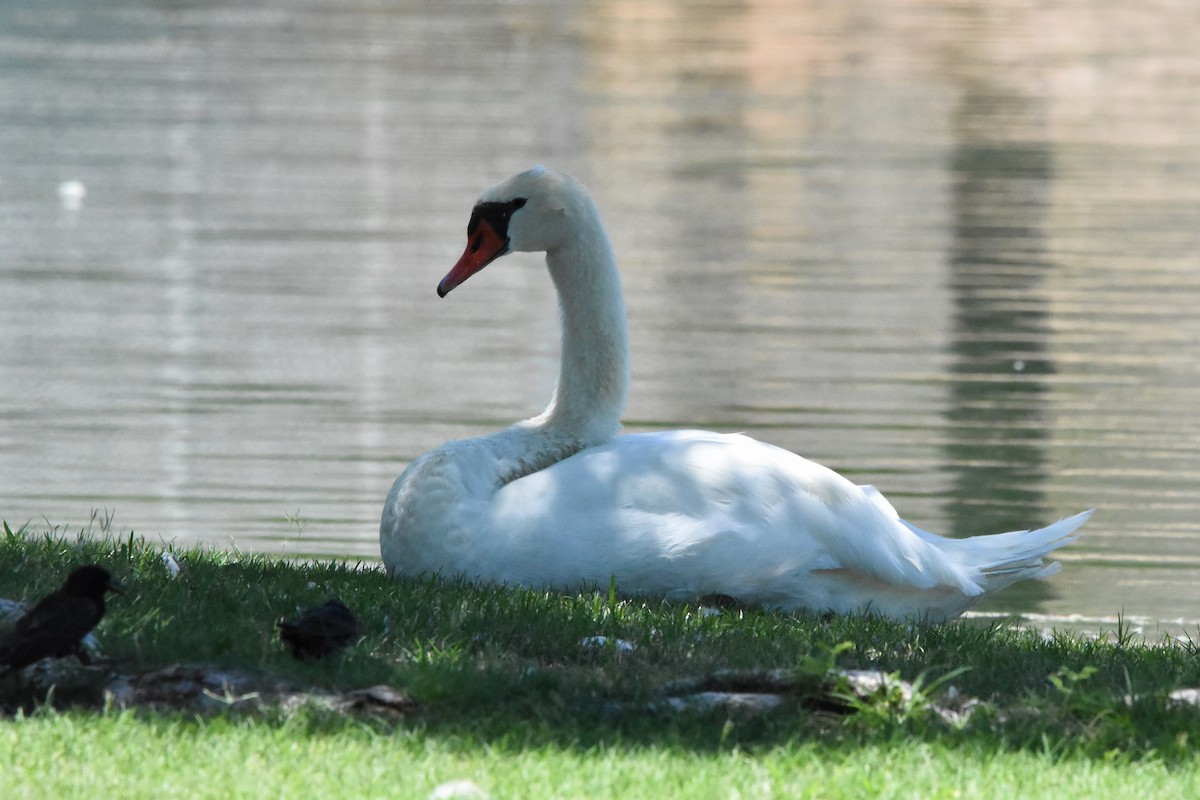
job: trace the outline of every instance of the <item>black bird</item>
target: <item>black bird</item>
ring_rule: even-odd
[[[77,568],[69,574],[63,586],[40,600],[16,622],[13,631],[0,642],[0,664],[5,667],[0,673],[1,678],[45,658],[59,658],[74,654],[85,665],[91,661],[81,646],[82,639],[96,626],[106,611],[104,597],[107,592],[121,592],[122,588],[113,583],[110,575],[102,566],[86,565]]]
[[[299,660],[319,657],[347,646],[359,636],[359,623],[353,614],[340,600],[331,599],[322,606],[309,610],[292,620],[281,620],[277,623],[281,640],[290,650],[293,657]]]

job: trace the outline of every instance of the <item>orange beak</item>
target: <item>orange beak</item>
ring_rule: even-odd
[[[438,297],[444,297],[453,289],[496,259],[508,252],[509,243],[506,237],[500,236],[488,222],[481,220],[469,237],[467,247],[458,261],[437,286]]]

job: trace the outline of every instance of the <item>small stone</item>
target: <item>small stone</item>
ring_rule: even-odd
[[[586,649],[597,650],[601,650],[607,647],[614,647],[618,652],[627,653],[632,652],[637,648],[633,643],[623,639],[606,637],[602,635],[598,635],[583,638],[580,642],[580,646]]]
[[[481,800],[488,797],[488,793],[471,780],[461,779],[443,783],[433,789],[429,796],[429,800],[451,800],[461,798],[469,800]]]

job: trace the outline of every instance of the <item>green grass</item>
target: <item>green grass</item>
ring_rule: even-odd
[[[0,798],[57,797],[84,791],[119,797],[221,796],[423,797],[444,780],[470,779],[496,797],[886,797],[1191,796],[1199,786],[1200,709],[1167,709],[1166,698],[1172,689],[1200,686],[1200,658],[1191,643],[1142,643],[1120,632],[1104,641],[972,621],[931,628],[860,617],[820,619],[747,610],[707,616],[694,606],[625,599],[604,591],[569,596],[439,581],[393,581],[372,565],[297,563],[197,549],[172,551],[183,571],[174,579],[163,566],[160,550],[130,536],[7,529],[0,537],[0,597],[33,599],[56,587],[70,567],[90,561],[106,565],[129,591],[113,598],[97,633],[120,672],[142,672],[180,661],[236,668],[306,686],[342,690],[386,683],[410,695],[417,709],[402,718],[346,716],[313,707],[291,712],[270,708],[215,714],[92,707],[28,709],[0,720]],[[723,669],[784,669],[819,677],[833,667],[893,672],[919,686],[910,699],[892,695],[858,703],[857,714],[836,715],[814,711],[797,696],[767,715],[669,714],[652,707],[666,683]],[[273,620],[337,595],[358,614],[368,634],[344,654],[308,664],[291,661],[275,638]],[[982,701],[964,723],[948,723],[933,712],[949,689]],[[580,640],[598,634],[633,642],[633,652],[581,647]]]
[[[972,798],[1053,797],[1191,797],[1199,787],[1194,772],[1176,770],[1156,761],[1059,759],[1036,752],[998,752],[986,747],[914,740],[878,741],[851,748],[831,748],[815,741],[787,742],[752,750],[731,747],[710,751],[675,745],[640,746],[619,741],[586,747],[566,743],[529,745],[471,739],[423,729],[378,733],[351,726],[316,733],[295,722],[273,725],[223,718],[202,723],[176,719],[145,719],[132,714],[75,715],[25,719],[0,728],[0,790],[5,798],[87,796],[133,798],[194,797],[320,797],[325,798],[426,797],[438,783],[468,778],[495,797],[863,798],[868,797]]]

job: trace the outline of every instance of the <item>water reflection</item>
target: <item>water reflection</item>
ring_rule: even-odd
[[[1036,116],[1037,100],[998,93],[997,87],[970,84],[955,116],[956,144],[952,158],[954,237],[950,250],[949,274],[954,300],[950,397],[946,415],[951,433],[946,448],[949,468],[955,476],[946,511],[955,531],[969,533],[1016,530],[1034,527],[1054,513],[1045,503],[1047,425],[1045,377],[1056,371],[1044,344],[1049,335],[1043,275],[1055,266],[1048,259],[1043,228],[1054,174],[1053,155],[1047,143],[1001,142],[987,134],[999,111],[1026,119]],[[1032,610],[1053,591],[1045,584],[1033,583],[1015,589],[1003,602],[1010,609]]]
[[[1055,166],[1048,144],[999,142],[985,135],[996,115],[997,96],[994,87],[970,87],[955,118],[958,137],[952,160],[954,236],[950,249],[949,280],[954,295],[948,416],[952,437],[947,444],[947,459],[955,478],[947,506],[957,532],[982,532],[1021,529],[1048,515],[1043,488],[1046,478],[1047,377],[1057,371],[1044,343],[1049,335],[1043,275],[1054,266],[1048,259],[1043,228]],[[1037,105],[1036,101],[1008,96],[1000,98],[1007,105]],[[1028,107],[1006,111],[1028,118],[1032,112]]]

